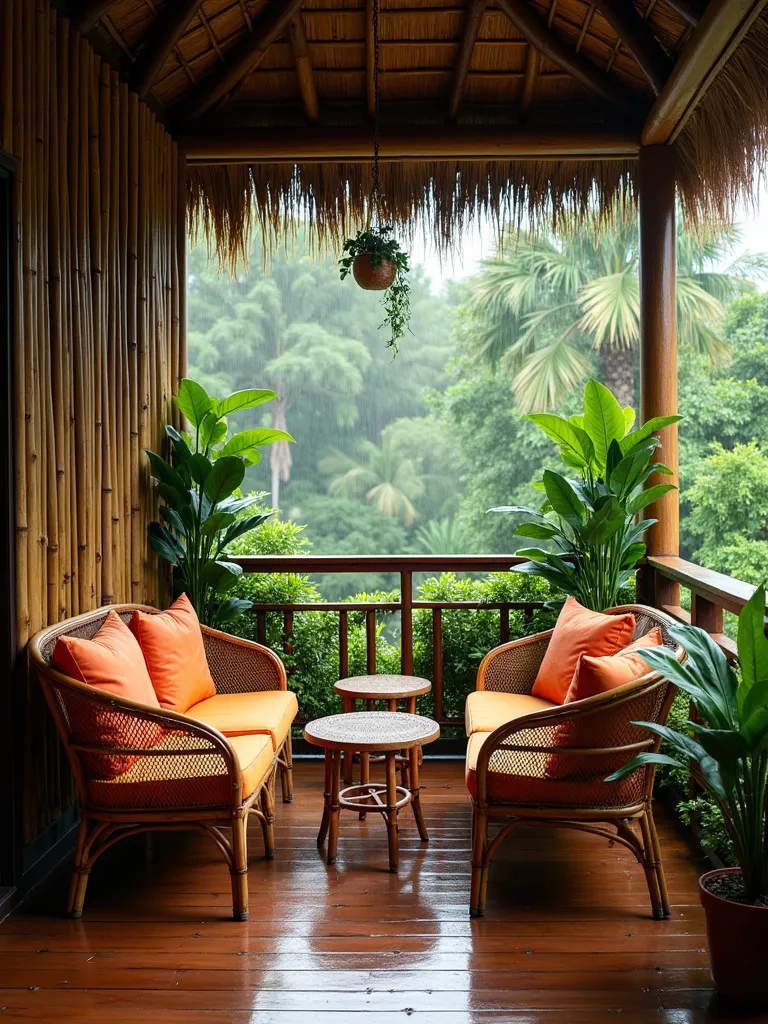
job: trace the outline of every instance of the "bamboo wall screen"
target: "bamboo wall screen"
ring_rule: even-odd
[[[147,544],[147,524],[154,510],[143,448],[160,445],[163,425],[171,413],[171,396],[184,361],[182,339],[185,229],[178,149],[154,115],[44,0],[3,0],[0,53],[0,145],[18,161],[15,196],[17,230],[15,359],[17,628],[20,648],[42,626],[109,602],[159,602],[163,575]],[[30,682],[26,713],[24,841],[30,841],[72,801],[71,780],[35,682]]]

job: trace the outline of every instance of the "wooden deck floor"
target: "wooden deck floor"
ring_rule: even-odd
[[[696,883],[698,868],[681,832],[662,814],[660,824],[674,914],[670,921],[651,920],[643,875],[627,852],[585,835],[553,830],[523,830],[492,869],[487,918],[472,922],[468,918],[470,816],[459,762],[427,762],[424,766],[424,807],[432,842],[421,847],[409,811],[402,813],[400,876],[387,873],[385,830],[378,816],[360,824],[350,812],[342,816],[338,864],[327,868],[314,846],[321,805],[320,765],[305,762],[297,764],[295,802],[277,807],[277,860],[262,862],[260,832],[251,833],[251,921],[240,924],[230,920],[229,875],[212,842],[192,833],[128,840],[106,855],[94,870],[82,922],[61,917],[67,881],[63,874],[50,881],[33,902],[0,925],[0,1019],[171,1024],[182,1022],[369,1024],[412,1018],[422,1024],[463,1024],[470,1021],[590,1024],[620,1013],[623,1020],[648,1024],[684,1024],[723,1019],[711,994]]]

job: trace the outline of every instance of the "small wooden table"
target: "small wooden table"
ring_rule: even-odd
[[[407,700],[407,713],[416,714],[416,698],[430,692],[432,684],[428,679],[414,676],[394,674],[373,674],[345,678],[335,682],[334,689],[343,699],[343,709],[345,713],[355,712],[357,700],[365,700],[369,711],[374,711],[374,700],[387,700],[388,712],[396,712],[398,708],[397,700]],[[343,777],[346,784],[352,783],[352,751],[344,751]],[[369,779],[369,755],[361,752],[361,783],[367,783]],[[408,787],[406,762],[403,761],[403,786]],[[361,812],[361,820],[365,815]]]
[[[307,741],[325,750],[324,810],[317,843],[320,848],[328,837],[327,863],[332,865],[336,861],[340,809],[375,811],[386,817],[388,836],[389,868],[392,873],[398,871],[399,851],[397,829],[397,813],[400,808],[411,802],[420,838],[424,843],[429,839],[419,802],[419,747],[438,739],[440,732],[439,725],[431,719],[407,713],[366,711],[341,714],[318,719],[307,724],[304,734]],[[344,750],[356,750],[362,753],[383,753],[385,758],[385,783],[362,782],[340,790],[341,757]],[[408,750],[410,766],[410,788],[397,785],[397,753]]]

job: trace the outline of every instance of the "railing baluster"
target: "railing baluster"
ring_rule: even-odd
[[[413,613],[412,602],[413,598],[412,587],[412,573],[404,571],[400,573],[401,585],[401,672],[407,675],[413,675]]]
[[[256,614],[257,628],[257,641],[265,646],[266,643],[266,611],[258,610]]]
[[[500,610],[500,643],[503,644],[509,642],[510,630],[510,624],[509,607],[505,605]]]
[[[376,621],[375,610],[371,609],[366,612],[366,642],[367,664],[367,674],[376,674]]]
[[[719,634],[723,632],[723,609],[712,602],[692,591],[691,616],[691,623],[711,634]]]
[[[348,656],[348,613],[342,610],[339,614],[339,675],[342,679],[347,677],[349,673]]]
[[[283,632],[284,636],[283,645],[284,653],[288,656],[292,655],[294,650],[293,640],[294,614],[292,611],[285,611],[283,618]]]
[[[433,611],[432,635],[433,645],[433,686],[434,716],[436,720],[441,721],[443,714],[442,706],[443,696],[443,660],[442,637],[442,610],[436,607]]]

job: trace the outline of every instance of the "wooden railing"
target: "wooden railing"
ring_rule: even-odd
[[[535,609],[542,607],[543,602],[531,601],[488,602],[480,601],[425,601],[413,599],[413,576],[417,573],[432,575],[448,572],[472,573],[503,572],[526,559],[511,555],[337,556],[245,556],[232,559],[250,573],[347,574],[397,574],[400,582],[400,600],[393,602],[330,602],[275,604],[256,606],[257,640],[266,641],[266,619],[268,614],[283,614],[284,653],[293,654],[294,614],[300,612],[319,612],[339,615],[339,674],[341,679],[349,675],[349,650],[348,645],[349,613],[364,613],[366,628],[366,669],[369,674],[375,673],[377,660],[376,641],[377,614],[399,612],[401,627],[401,671],[405,674],[413,674],[413,611],[420,609],[432,610],[432,672],[434,717],[443,726],[461,725],[462,719],[446,717],[443,712],[443,661],[442,634],[443,612],[455,610],[499,610],[499,642],[504,644],[510,638],[510,610],[522,610],[526,621],[530,621]]]

